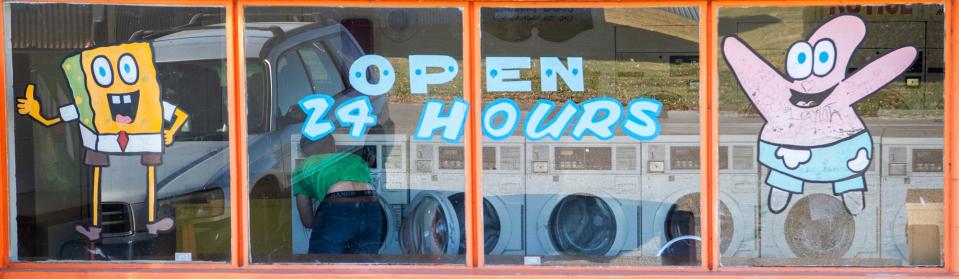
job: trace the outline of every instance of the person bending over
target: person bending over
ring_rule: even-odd
[[[368,164],[361,157],[349,152],[337,152],[331,135],[316,141],[301,139],[300,150],[306,158],[297,166],[292,175],[292,185],[298,212],[303,226],[312,229],[309,242],[309,254],[376,254],[382,244],[383,231],[382,226],[384,216],[373,186]],[[320,204],[314,215],[313,209],[314,201]]]

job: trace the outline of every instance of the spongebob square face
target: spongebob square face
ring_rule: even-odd
[[[94,48],[82,51],[80,55],[80,60],[93,121],[93,130],[100,135],[121,133],[130,134],[161,134],[163,126],[163,112],[159,85],[157,81],[153,53],[149,43],[141,42]],[[80,121],[87,122],[82,116]]]

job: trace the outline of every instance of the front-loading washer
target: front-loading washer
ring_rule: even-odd
[[[882,157],[881,222],[880,229],[882,258],[903,265],[923,265],[938,266],[942,264],[943,239],[945,230],[944,218],[943,133],[942,128],[886,128],[882,138]]]
[[[846,209],[841,197],[834,194],[832,183],[804,183],[804,192],[800,194],[793,194],[790,203],[782,212],[777,214],[769,211],[767,203],[770,187],[763,182],[760,188],[761,206],[759,211],[760,243],[760,259],[774,264],[787,258],[792,265],[879,265],[879,244],[880,192],[881,186],[877,160],[873,160],[865,172],[866,190],[864,195],[865,209],[857,215],[853,215]],[[873,134],[873,158],[881,158],[878,135]],[[761,181],[765,181],[770,170],[762,166],[760,177]]]
[[[577,141],[564,136],[557,141],[527,142],[526,214],[527,256],[545,260],[582,257],[600,257],[633,256],[637,251],[639,238],[640,214],[639,142],[625,137],[608,141],[586,138]]]

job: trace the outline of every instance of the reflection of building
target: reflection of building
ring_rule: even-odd
[[[807,23],[804,27],[807,33],[811,31],[822,22],[838,14],[856,14],[868,22],[869,34],[882,34],[867,37],[859,47],[858,51],[864,54],[854,58],[850,63],[848,71],[852,72],[873,58],[906,44],[913,45],[920,49],[919,57],[915,64],[907,70],[902,81],[907,82],[911,79],[915,82],[917,86],[923,82],[942,82],[944,77],[944,8],[940,5],[909,5],[897,4],[878,6],[854,6],[809,7],[804,9],[804,17]]]
[[[366,8],[345,9],[324,7],[252,7],[247,10],[247,20],[251,22],[319,22],[341,23],[350,31],[366,52],[388,57],[405,57],[411,54],[436,54],[449,55],[459,59],[462,55],[462,45],[457,43],[436,43],[441,42],[459,41],[462,37],[462,13],[457,9],[452,8],[444,9],[388,9]]]
[[[494,25],[484,25],[482,50],[484,56],[578,56],[588,60],[634,60],[667,63],[674,61],[669,56],[698,56],[698,23],[695,19],[684,16],[699,15],[695,8],[682,9],[686,14],[676,13],[661,9],[594,9],[590,10],[516,9],[488,9],[483,11],[483,19],[494,21]],[[688,63],[689,58],[684,58],[681,63]],[[515,34],[522,31],[522,36]]]

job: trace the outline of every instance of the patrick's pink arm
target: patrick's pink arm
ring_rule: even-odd
[[[726,63],[731,68],[744,92],[757,110],[763,115],[772,115],[780,112],[784,105],[788,103],[789,94],[788,83],[780,73],[756,53],[737,38],[731,36],[724,39],[722,49]]]
[[[874,60],[845,80],[837,87],[833,99],[837,103],[850,105],[874,93],[886,85],[905,71],[914,61],[917,55],[917,50],[911,46],[897,49],[879,58]]]

